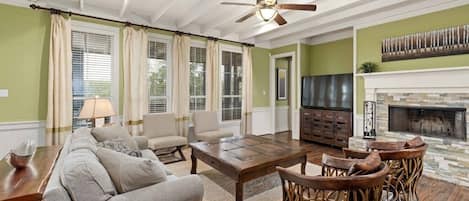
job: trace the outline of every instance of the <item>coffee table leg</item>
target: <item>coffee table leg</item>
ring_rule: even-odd
[[[301,174],[305,175],[305,171],[307,162],[307,158],[305,155],[301,164]]]
[[[234,200],[238,201],[242,201],[243,199],[243,183],[238,181],[236,183],[235,195],[236,199]]]
[[[191,159],[192,163],[191,174],[197,174],[197,169],[196,171],[197,167],[197,159],[194,155],[193,151],[192,150]]]

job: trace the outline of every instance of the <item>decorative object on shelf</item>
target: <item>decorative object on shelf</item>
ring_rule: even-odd
[[[366,62],[362,64],[361,65],[359,69],[361,73],[370,73],[375,72],[378,66],[376,63],[370,62]]]
[[[287,100],[287,70],[285,69],[281,69],[277,68],[277,100]]]
[[[35,142],[31,140],[26,140],[28,141],[23,142],[13,149],[10,152],[6,157],[8,164],[9,164],[15,168],[18,169],[24,168],[28,166],[29,162],[34,154],[36,150],[36,146]]]
[[[447,28],[426,32],[415,33],[403,36],[394,37],[385,39],[382,42],[382,62],[401,60],[421,58],[444,56],[463,54],[469,54],[469,25],[461,25],[458,26]]]
[[[364,125],[363,130],[364,134],[363,138],[368,139],[375,139],[376,137],[376,102],[374,101],[364,101]]]
[[[81,110],[78,118],[83,119],[87,119],[91,121],[93,129],[95,126],[96,128],[96,121],[97,119],[109,117],[115,115],[114,110],[112,105],[109,99],[103,98],[96,97],[85,100],[84,104]]]

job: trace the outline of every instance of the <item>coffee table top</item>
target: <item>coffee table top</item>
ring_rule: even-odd
[[[220,139],[219,141],[209,142],[201,142],[191,143],[190,146],[197,151],[203,152],[204,154],[231,166],[240,171],[255,167],[258,167],[264,165],[268,166],[274,164],[293,158],[301,157],[306,155],[307,150],[296,144],[288,144],[278,141],[256,136],[249,135],[240,137],[239,136]]]

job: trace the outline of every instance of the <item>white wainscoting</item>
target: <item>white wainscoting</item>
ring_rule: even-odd
[[[231,131],[235,136],[239,136],[240,134],[240,125],[241,121],[228,121],[226,122],[222,122],[220,125],[220,129],[222,130]]]
[[[289,106],[277,106],[276,109],[275,113],[276,117],[275,121],[275,131],[276,133],[281,132],[288,131],[290,130],[289,125]]]
[[[252,119],[252,133],[255,135],[262,135],[272,133],[274,132],[272,128],[271,121],[272,112],[270,107],[255,107],[257,108],[253,108]]]
[[[45,121],[28,121],[26,122],[4,122],[0,123],[0,158],[4,156],[13,148],[19,144],[29,139],[34,141],[39,146],[45,146]]]

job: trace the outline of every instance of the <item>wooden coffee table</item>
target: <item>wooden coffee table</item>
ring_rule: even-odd
[[[243,184],[248,181],[262,176],[267,175],[276,171],[276,166],[289,167],[301,163],[301,173],[304,174],[307,160],[307,151],[298,145],[292,145],[269,139],[248,135],[250,136],[224,138],[215,142],[203,142],[191,143],[192,153],[191,157],[192,161],[192,165],[191,174],[196,174],[197,162],[197,158],[236,181],[236,201],[243,201]]]

